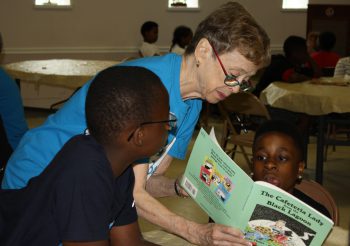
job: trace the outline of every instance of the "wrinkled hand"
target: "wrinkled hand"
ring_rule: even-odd
[[[234,246],[251,246],[252,244],[243,238],[243,233],[238,229],[218,224],[212,223],[208,223],[210,224],[199,225],[198,232],[198,245],[214,245],[227,246],[225,245]]]
[[[176,178],[175,183],[177,192],[180,197],[189,197],[189,194],[182,188],[180,184],[182,180],[183,176],[183,174],[180,175],[180,176]]]

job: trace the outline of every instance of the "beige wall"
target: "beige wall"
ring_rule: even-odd
[[[136,55],[137,48],[141,41],[141,36],[139,32],[140,25],[146,20],[153,20],[159,23],[160,27],[159,39],[157,43],[165,53],[170,45],[173,29],[180,24],[188,25],[194,30],[198,23],[214,9],[228,0],[200,0],[200,11],[192,12],[172,12],[167,10],[167,0],[130,0],[126,1],[116,0],[73,0],[73,8],[56,10],[34,9],[32,0],[0,0],[0,28],[4,41],[4,53],[2,57],[3,63],[27,59],[58,58],[62,57],[100,59],[118,59]],[[305,36],[306,28],[306,12],[281,12],[281,0],[239,0],[266,30],[271,37],[273,51],[279,51],[284,40],[290,34]],[[310,0],[310,3],[350,4],[350,0]]]

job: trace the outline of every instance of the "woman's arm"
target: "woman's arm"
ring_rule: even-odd
[[[145,188],[146,186],[146,174],[148,165],[139,164],[134,166],[135,180],[134,194],[138,215],[144,218],[150,222],[163,228],[167,231],[180,236],[192,243],[200,245],[251,245],[247,241],[243,239],[243,234],[237,229],[222,225],[210,223],[206,224],[201,224],[191,221],[172,212],[163,205],[148,193]],[[175,193],[173,184],[172,186],[171,184],[169,193]],[[160,182],[159,185],[163,185]]]

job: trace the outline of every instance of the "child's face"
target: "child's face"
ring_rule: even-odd
[[[254,174],[253,179],[256,181],[265,181],[279,187],[288,192],[292,192],[297,180],[298,176],[302,174],[304,167],[304,163],[301,159],[301,153],[297,148],[292,138],[282,133],[272,132],[264,134],[257,139],[255,147],[253,151],[253,172]]]
[[[155,43],[157,41],[158,37],[158,27],[155,27],[150,30],[151,31],[145,32],[145,41],[149,43]]]
[[[291,53],[291,58],[292,62],[296,64],[297,65],[301,65],[307,63],[309,59],[309,55],[306,48],[300,48],[295,50],[294,50],[292,54]]]

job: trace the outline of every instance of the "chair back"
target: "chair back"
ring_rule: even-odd
[[[223,128],[222,137],[220,143],[221,147],[225,150],[227,154],[231,153],[231,157],[233,160],[237,147],[243,155],[249,166],[251,166],[251,162],[247,152],[243,147],[252,147],[254,135],[251,131],[247,134],[243,133],[241,135],[241,129],[247,129],[246,126],[253,125],[251,121],[253,120],[252,116],[257,116],[263,120],[267,120],[271,119],[268,111],[266,107],[254,94],[245,92],[239,92],[231,95],[223,101],[218,104],[219,109],[224,121],[223,124]],[[235,146],[232,148],[228,148],[226,144],[231,143]],[[259,123],[254,122],[255,125],[261,123],[262,121]]]
[[[266,107],[254,94],[250,93],[242,92],[238,92],[240,93],[233,94],[231,95],[223,101],[219,103],[225,111],[232,113],[236,113],[245,115],[249,115],[265,117],[270,120],[270,116],[268,111]]]
[[[339,225],[339,214],[337,205],[334,199],[327,189],[326,189],[320,184],[312,180],[303,180],[301,183],[296,185],[296,188],[304,193],[316,201],[321,204],[328,210],[335,225]]]

